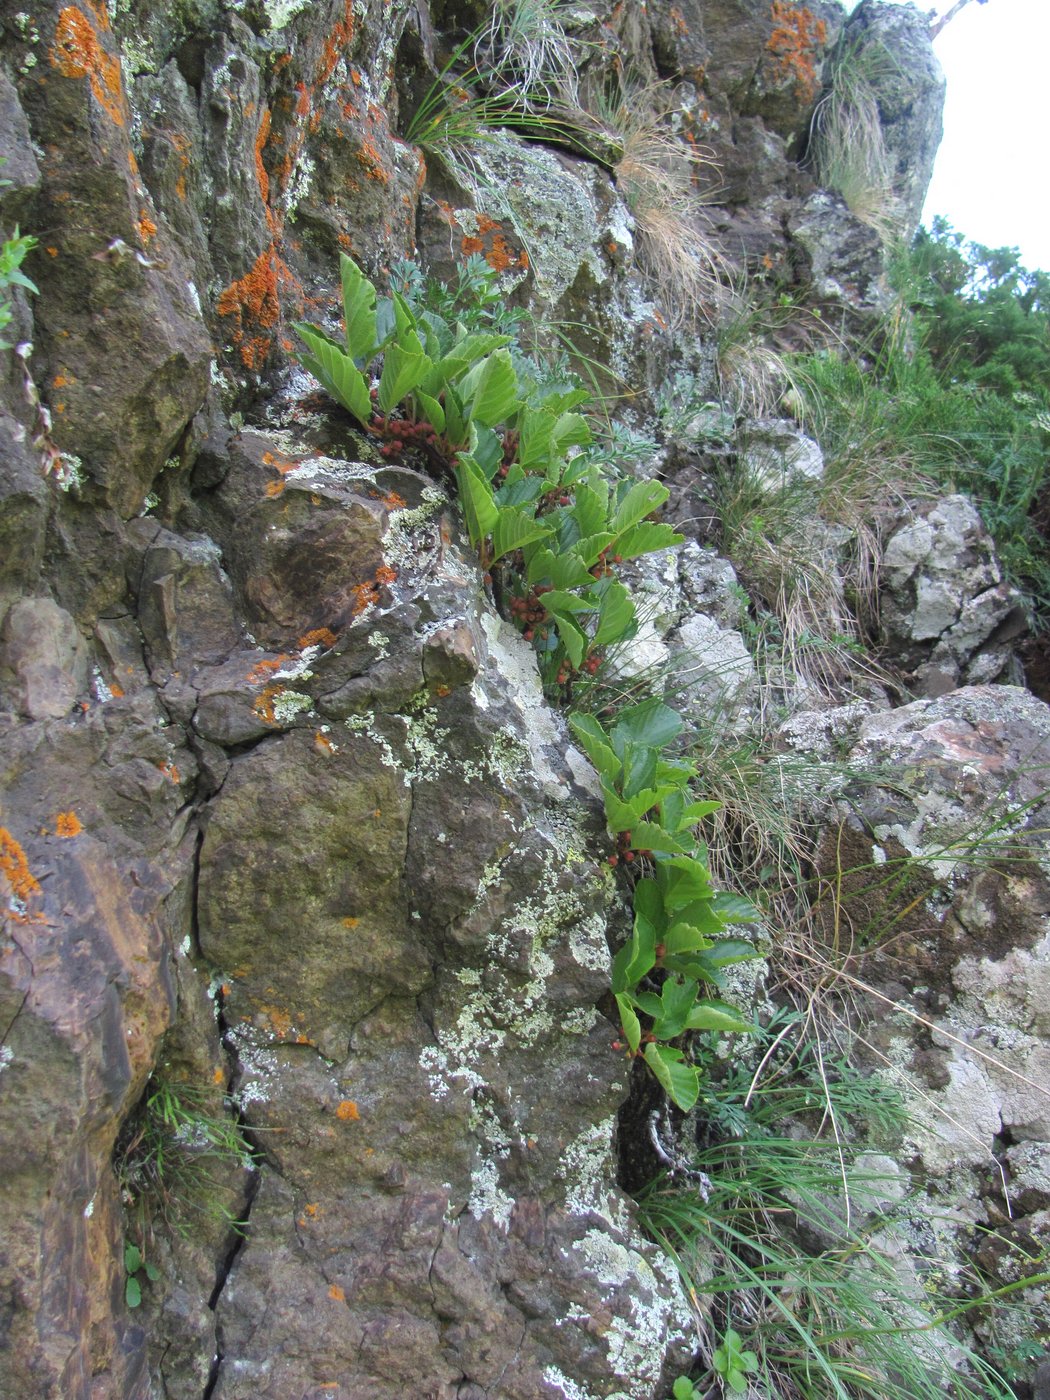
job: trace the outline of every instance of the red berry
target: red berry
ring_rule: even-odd
[[[613,854],[607,858],[607,862],[610,866],[614,867],[618,865],[619,859],[617,855]]]

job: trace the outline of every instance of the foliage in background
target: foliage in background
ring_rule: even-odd
[[[848,357],[831,351],[803,359],[798,366],[803,395],[832,471],[852,474],[878,464],[888,483],[896,476],[912,496],[925,480],[930,495],[957,490],[973,496],[992,534],[1009,577],[1027,595],[1036,625],[1044,623],[1050,603],[1050,551],[1047,540],[1050,506],[1046,490],[1050,434],[1050,276],[1021,268],[1014,250],[992,250],[966,242],[939,220],[930,233],[922,232],[896,272],[901,295],[913,312],[914,332],[904,322],[867,352]]]

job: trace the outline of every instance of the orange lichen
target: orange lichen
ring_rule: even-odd
[[[55,834],[62,838],[74,838],[83,830],[82,824],[74,811],[57,813]]]
[[[371,137],[365,136],[362,140],[360,148],[356,154],[356,159],[363,169],[367,177],[384,185],[390,183],[391,175],[378,148]]]
[[[344,18],[335,24],[325,42],[316,74],[316,83],[323,84],[330,78],[353,36],[354,29],[353,0],[344,0]]]
[[[103,8],[90,6],[95,23],[77,6],[66,6],[59,14],[55,32],[55,40],[49,55],[51,64],[62,76],[75,79],[88,78],[92,95],[117,126],[125,126],[125,105],[119,60],[102,48],[97,31],[106,31],[110,28]]]
[[[59,373],[54,376],[52,383],[54,389],[61,389],[67,387],[75,381],[75,376]]]
[[[220,1066],[213,1071],[213,1082],[217,1085],[221,1085],[225,1082],[226,1076],[225,1070]]]
[[[58,248],[49,244],[45,249],[46,253],[51,257],[55,259],[58,255]]]
[[[271,244],[256,260],[251,269],[222,293],[216,304],[219,315],[236,319],[230,335],[246,367],[253,370],[261,369],[270,352],[274,338],[272,332],[281,317],[278,293],[279,278],[291,279],[291,274],[276,253],[275,245]]]
[[[825,22],[815,17],[809,9],[791,4],[786,0],[772,0],[770,17],[774,27],[765,47],[774,59],[774,71],[778,81],[794,80],[797,98],[802,102],[811,102],[815,96],[819,85],[815,65],[815,55],[826,42],[827,30]]]
[[[342,1121],[358,1121],[361,1117],[356,1103],[352,1100],[347,1099],[340,1102],[336,1110],[336,1116]]]
[[[262,199],[264,204],[268,204],[270,195],[269,182],[269,176],[263,163],[262,152],[270,133],[271,119],[271,113],[268,108],[263,111],[255,142],[255,165],[257,181]]]
[[[174,785],[178,785],[181,780],[178,768],[171,759],[157,765],[160,772]]]
[[[342,921],[344,927],[351,929],[355,928],[360,924],[360,919],[356,917],[345,917]]]
[[[147,211],[143,209],[137,222],[140,237],[144,245],[148,243],[157,233],[157,225],[148,215]]]
[[[381,503],[389,510],[396,510],[405,509],[407,502],[396,492],[392,490],[382,497]]]
[[[273,684],[265,688],[256,699],[253,705],[253,710],[265,723],[276,724],[275,703],[284,692],[285,687],[279,684]]]
[[[276,658],[266,658],[256,663],[248,673],[246,678],[249,684],[257,684],[269,678],[273,672],[280,668],[287,656],[283,654]]]
[[[110,686],[110,693],[113,698],[123,698],[125,694],[124,690],[118,683],[114,682]]]
[[[267,1021],[272,1032],[280,1039],[286,1039],[290,1034],[292,1027],[291,1017],[287,1011],[274,1006],[264,1006],[259,1009]]]
[[[326,627],[321,627],[307,632],[298,639],[297,647],[301,650],[311,646],[318,645],[328,648],[334,646],[337,640],[336,634]]]
[[[338,746],[321,730],[316,730],[314,736],[314,744],[316,749],[327,756],[331,755],[338,752]]]
[[[40,894],[41,890],[39,883],[30,870],[24,850],[6,828],[0,827],[0,872],[5,878],[16,901],[25,906],[32,897]],[[21,919],[21,911],[13,913],[16,919]]]
[[[345,1301],[345,1292],[338,1284],[333,1284],[329,1287],[328,1294],[333,1301],[341,1302]],[[334,1383],[327,1383],[321,1388],[334,1388]]]
[[[397,578],[397,571],[393,568],[387,565],[381,565],[376,571],[375,578],[377,583],[387,585],[393,583]]]
[[[285,484],[283,480],[278,479],[267,484],[264,490],[264,494],[271,499],[279,496],[285,491]]]

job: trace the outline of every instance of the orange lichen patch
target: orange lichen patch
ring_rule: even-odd
[[[324,755],[329,756],[338,752],[338,746],[321,730],[316,730],[314,736],[314,744],[316,749]]]
[[[328,1296],[333,1300],[339,1302],[345,1301],[345,1292],[338,1284],[333,1284],[329,1287]],[[324,1383],[321,1388],[333,1388],[336,1383]]]
[[[58,255],[58,248],[49,244],[45,249],[46,253],[51,257],[55,259]]]
[[[160,772],[174,785],[178,785],[181,780],[178,768],[171,759],[157,765]]]
[[[74,811],[57,813],[55,832],[57,836],[68,839],[75,837],[83,830],[82,824]]]
[[[229,286],[218,299],[217,309],[220,316],[236,318],[230,336],[247,368],[257,370],[263,366],[272,348],[274,338],[273,329],[280,320],[279,284],[283,283],[300,291],[297,280],[277,254],[275,245],[271,244],[256,260],[249,272]]]
[[[283,475],[293,470],[301,464],[302,459],[299,460],[281,457],[268,450],[262,456],[263,464],[274,468]]]
[[[217,1085],[221,1085],[225,1082],[226,1076],[225,1070],[220,1066],[213,1071],[213,1082]]]
[[[141,239],[144,245],[148,243],[157,233],[157,225],[148,215],[147,210],[141,210],[137,225]]]
[[[353,0],[344,0],[344,18],[334,25],[324,45],[316,74],[316,83],[321,84],[327,82],[351,40],[354,32]]]
[[[347,1099],[340,1102],[336,1110],[336,1116],[342,1121],[358,1121],[361,1117],[356,1103],[352,1100]]]
[[[374,141],[371,137],[365,136],[355,158],[365,172],[367,178],[374,180],[384,185],[389,184],[391,177],[391,173],[387,168],[383,158]]]
[[[477,217],[475,234],[462,237],[460,244],[461,251],[464,257],[480,253],[494,270],[501,273],[517,268],[523,270],[527,269],[529,264],[525,251],[515,254],[507,243],[498,221],[482,214]]]
[[[388,585],[396,581],[398,575],[396,570],[388,565],[382,565],[376,570],[375,579],[378,584]]]
[[[439,683],[434,688],[434,694],[439,698],[444,698],[452,693],[452,687],[447,684]]]
[[[259,1011],[265,1018],[272,1033],[281,1039],[287,1039],[292,1029],[292,1020],[288,1012],[275,1006],[262,1006]]]
[[[51,386],[55,389],[62,389],[77,381],[75,376],[71,374],[59,373],[54,376]]]
[[[774,27],[766,45],[768,52],[773,56],[775,75],[780,82],[794,79],[798,99],[803,102],[812,102],[819,87],[814,59],[817,52],[826,42],[827,32],[825,21],[815,17],[809,9],[791,4],[786,0],[772,0],[770,16]]]
[[[264,659],[255,664],[249,672],[246,678],[249,684],[258,684],[268,679],[292,659],[288,653],[281,653],[277,657]]]
[[[394,491],[389,491],[381,500],[382,505],[390,510],[397,510],[404,509],[407,503],[404,498]]]
[[[33,896],[40,894],[41,890],[39,883],[30,870],[24,850],[6,828],[0,827],[0,872],[5,878],[15,899],[24,907]],[[16,919],[21,916],[16,912]]]
[[[255,142],[255,165],[257,181],[262,199],[264,204],[268,204],[270,195],[269,182],[269,176],[263,163],[262,152],[270,133],[271,119],[271,113],[268,108],[263,111]]]
[[[688,27],[681,11],[677,6],[672,6],[669,11],[669,17],[676,33],[680,36],[686,36],[688,33]]]
[[[351,929],[355,928],[360,924],[360,919],[356,917],[345,917],[342,921],[344,927]]]
[[[109,25],[104,10],[91,7],[95,23],[77,6],[66,6],[59,14],[55,32],[55,39],[49,55],[51,65],[63,76],[74,79],[88,78],[93,96],[116,125],[124,126],[126,122],[125,105],[119,61],[101,46],[97,30],[108,31]]]
[[[118,683],[114,682],[109,687],[111,696],[114,698],[123,698],[125,694],[124,690]]]
[[[273,684],[265,688],[256,699],[253,705],[253,711],[265,722],[269,724],[276,724],[275,703],[284,692],[285,687],[279,684]]]
[[[307,632],[298,639],[297,646],[301,650],[311,646],[318,645],[328,648],[334,646],[337,640],[336,634],[326,627],[321,627]]]
[[[279,496],[285,491],[285,484],[283,480],[278,479],[267,484],[264,490],[264,494],[271,499]]]

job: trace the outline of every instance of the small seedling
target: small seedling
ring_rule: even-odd
[[[142,1300],[142,1274],[151,1282],[159,1281],[160,1271],[151,1263],[145,1259],[139,1247],[132,1243],[126,1243],[124,1254],[124,1262],[126,1274],[125,1293],[125,1301],[129,1308],[139,1307]]]
[[[723,1342],[715,1351],[712,1357],[712,1365],[725,1387],[736,1394],[743,1394],[748,1388],[747,1376],[757,1372],[759,1365],[756,1353],[752,1351],[743,1349],[741,1336],[731,1327],[727,1327],[723,1337]]]

